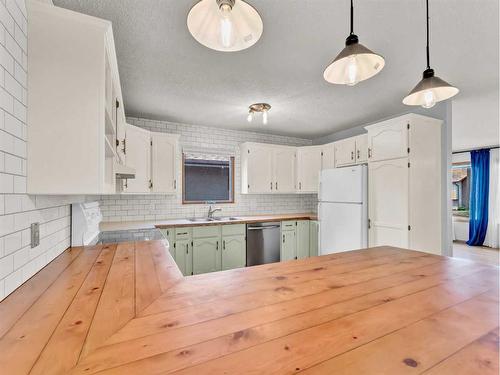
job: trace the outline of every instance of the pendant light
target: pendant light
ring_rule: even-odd
[[[324,79],[328,82],[336,84],[344,84],[352,86],[375,75],[381,71],[385,64],[384,58],[359,43],[358,36],[353,33],[353,0],[351,0],[350,17],[350,34],[346,40],[346,46],[337,56],[329,66],[324,70]]]
[[[242,50],[248,48],[257,42],[261,36],[263,31],[263,25],[261,17],[255,9],[250,5],[242,0],[201,0],[192,7],[187,18],[187,25],[189,30],[192,35],[198,42],[207,47],[214,50],[226,52],[232,52]]]
[[[434,70],[430,68],[429,47],[429,1],[426,0],[426,28],[427,42],[426,49],[427,67],[423,74],[423,78],[403,100],[403,104],[415,106],[419,105],[425,108],[431,108],[438,102],[448,99],[456,95],[459,91],[459,89],[449,84],[440,78],[434,75]]]

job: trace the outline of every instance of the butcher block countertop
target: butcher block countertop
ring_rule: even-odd
[[[168,373],[189,374],[416,374],[498,374],[498,268],[473,262],[387,247],[380,247],[183,278],[162,241],[150,241],[68,249],[0,304],[0,373],[5,374],[164,374]]]
[[[311,213],[299,213],[297,214],[281,214],[269,215],[247,216],[236,216],[231,218],[227,217],[220,218],[222,219],[210,221],[200,218],[195,221],[187,219],[178,219],[151,221],[112,222],[102,222],[100,226],[101,231],[133,230],[158,228],[163,229],[177,227],[190,227],[203,225],[240,224],[244,223],[267,222],[289,220],[317,220],[317,214]]]

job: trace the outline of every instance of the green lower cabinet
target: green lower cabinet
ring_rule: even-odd
[[[310,251],[310,224],[309,220],[299,220],[296,227],[297,247],[297,259],[304,259],[309,257]]]
[[[197,239],[193,239],[193,274],[197,274],[220,271],[222,262],[220,236],[215,237],[210,237]]]
[[[172,255],[177,265],[184,276],[187,276],[192,274],[193,257],[193,253],[191,247],[191,242],[188,238],[175,241],[173,248],[173,253]]]
[[[281,261],[286,261],[296,259],[297,255],[296,226],[296,221],[287,221],[281,223],[281,235],[280,258]]]
[[[320,222],[311,220],[310,223],[310,241],[309,256],[318,256],[319,254],[319,244],[318,246],[319,238],[319,223]]]
[[[236,236],[226,236],[222,238],[222,270],[227,270],[237,268],[245,267],[246,263],[246,244],[245,235],[240,235]]]

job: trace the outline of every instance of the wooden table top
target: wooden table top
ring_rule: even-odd
[[[183,278],[162,242],[152,241],[68,249],[0,304],[0,373],[5,374],[164,374],[173,372],[185,374],[287,374],[299,372],[314,374],[498,374],[499,307],[498,290],[498,268],[473,262],[387,247],[382,247]]]

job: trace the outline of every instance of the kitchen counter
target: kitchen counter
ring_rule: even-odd
[[[426,372],[430,374],[498,374],[498,268],[457,259],[387,247],[380,247],[183,278],[162,241],[102,245],[85,248],[70,248],[0,303],[0,369],[4,374],[163,374],[177,371],[184,374],[262,374],[303,372],[307,374],[412,374]]]
[[[245,216],[236,216],[230,220],[229,217],[225,217],[220,220],[208,221],[201,218],[194,221],[187,219],[157,220],[159,221],[142,221],[120,222],[105,222],[101,223],[100,228],[101,231],[131,230],[157,228],[163,229],[177,227],[190,227],[204,225],[239,224],[244,223],[265,222],[289,220],[317,220],[317,214],[313,213],[299,213],[297,214],[285,214],[267,215]]]

